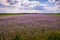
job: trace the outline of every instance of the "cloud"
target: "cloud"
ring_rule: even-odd
[[[23,1],[21,4],[22,6],[27,7],[33,7],[40,4],[40,2],[36,1],[31,1],[33,2],[27,1]]]
[[[57,0],[47,0],[52,3],[56,1]]]
[[[15,8],[11,10],[10,8],[1,8],[0,11],[0,13],[5,13],[3,12],[8,13],[38,13],[43,11],[34,10],[30,10],[22,9]]]
[[[58,11],[60,11],[60,0],[58,0],[57,2],[56,0],[55,6],[56,6]]]
[[[21,4],[23,8],[36,10],[44,10],[43,6],[46,6],[46,4],[43,4],[38,1],[30,1],[26,0],[28,1],[23,1]]]
[[[19,2],[16,0],[7,0],[7,1],[10,5],[14,5],[15,4]]]
[[[9,3],[5,1],[8,1],[6,0],[0,0],[0,4],[9,5]]]
[[[60,8],[60,1],[53,0],[49,0],[45,2],[47,3],[41,3],[40,1],[32,0],[34,1],[24,0],[8,0],[10,1],[5,0],[1,0],[0,3],[0,4],[4,4],[0,6],[0,12],[4,12],[2,11],[9,13],[48,13],[55,12],[53,13],[59,12]],[[52,3],[52,4],[51,5],[51,3]],[[54,3],[54,4],[53,5],[53,3]]]

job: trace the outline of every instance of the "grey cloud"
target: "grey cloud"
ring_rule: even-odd
[[[7,0],[7,1],[10,5],[14,5],[15,4],[19,2],[16,0]]]
[[[57,6],[60,11],[60,0],[58,0],[57,2],[56,0],[55,6]]]
[[[2,4],[0,4],[0,8],[16,8],[13,6],[9,6]]]

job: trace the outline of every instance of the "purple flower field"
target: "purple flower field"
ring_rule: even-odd
[[[49,37],[47,36],[55,33],[59,33],[60,35],[60,16],[52,16],[45,14],[23,14],[25,15],[15,16],[6,16],[0,17],[0,40],[16,40],[14,39],[17,34],[18,36],[19,34],[20,38],[19,40],[50,40],[46,38]],[[58,40],[57,38],[56,40]],[[52,39],[51,38],[51,40],[52,40]],[[53,38],[53,40],[54,40],[54,39]]]

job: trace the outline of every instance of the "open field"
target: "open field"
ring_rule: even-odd
[[[4,14],[0,14],[0,17],[7,16],[17,16],[22,14],[6,14],[2,13]]]
[[[12,16],[10,15],[9,16],[3,15],[3,16],[1,15],[2,17],[0,17],[0,40],[60,40],[60,16],[58,16],[58,14],[56,15],[56,14],[53,15],[53,14],[49,14],[47,15],[47,14],[23,14],[23,15],[19,15],[19,16],[13,16],[13,15]],[[51,17],[50,15],[52,15]],[[60,15],[60,14],[59,15]]]
[[[11,15],[10,13],[3,13],[3,14],[2,13],[0,14],[0,18],[1,16],[18,16],[18,15],[25,15],[25,14],[30,14],[30,13],[16,13],[14,14],[13,12]],[[54,14],[54,13],[45,13],[45,14],[47,14],[52,16],[60,16],[60,13],[56,13]],[[33,14],[38,14],[38,13],[33,13]],[[44,13],[40,13],[40,14],[44,14]],[[31,13],[32,14],[32,13]]]
[[[60,13],[55,13],[57,14],[50,14],[48,15],[55,16],[60,16]]]

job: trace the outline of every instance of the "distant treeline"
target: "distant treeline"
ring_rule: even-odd
[[[0,13],[0,15],[14,15],[25,14],[60,14],[60,13]]]

